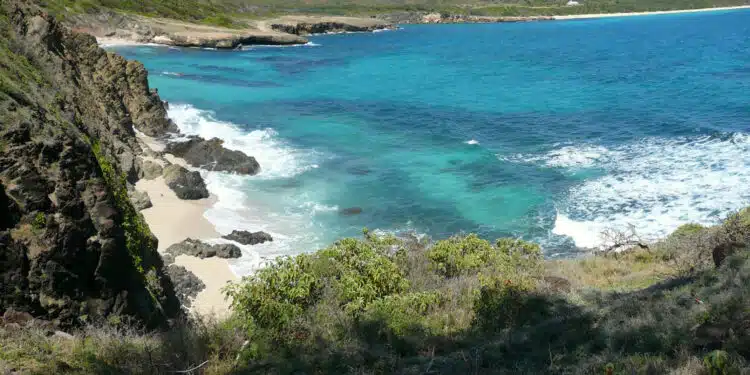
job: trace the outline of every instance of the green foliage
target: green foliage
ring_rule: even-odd
[[[719,350],[715,350],[705,356],[703,360],[706,369],[710,375],[728,375],[728,366],[729,356],[727,352]]]
[[[489,263],[496,258],[502,255],[487,241],[479,238],[477,235],[472,234],[465,237],[456,236],[446,240],[439,241],[428,251],[427,256],[434,266],[437,272],[447,277],[453,277],[473,271],[475,271]]]
[[[495,246],[473,234],[464,237],[456,236],[446,240],[439,241],[427,251],[427,256],[438,273],[446,277],[454,277],[474,273],[483,268],[489,267],[501,272],[514,272],[518,267],[536,271],[541,259],[541,251],[538,245],[530,243],[517,239],[506,238],[498,240]]]
[[[368,306],[364,315],[364,321],[383,322],[393,335],[404,336],[414,333],[416,329],[421,333],[425,332],[434,335],[443,334],[444,323],[431,313],[444,304],[444,298],[439,292],[418,292],[405,294],[387,296],[372,303]]]
[[[474,304],[475,322],[478,328],[485,332],[493,332],[500,329],[522,325],[531,320],[533,316],[543,311],[547,307],[542,299],[533,298],[531,294],[535,287],[534,283],[528,279],[513,279],[495,276],[488,277],[480,276],[480,287]]]
[[[292,321],[302,315],[318,302],[326,291],[338,306],[342,307],[348,314],[357,315],[371,302],[379,298],[406,290],[408,283],[395,263],[385,253],[384,244],[376,240],[343,239],[330,247],[312,255],[302,254],[295,257],[281,258],[267,267],[246,278],[239,284],[231,285],[226,291],[233,301],[233,308],[252,325],[265,329],[282,329],[288,327]]]
[[[679,227],[674,231],[670,235],[670,237],[675,238],[694,235],[706,229],[703,225],[692,223],[688,223],[690,224],[685,224]]]
[[[42,212],[37,212],[34,217],[34,219],[32,225],[34,229],[39,230],[44,229],[46,226],[47,222],[45,214]]]

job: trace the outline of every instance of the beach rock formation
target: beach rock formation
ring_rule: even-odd
[[[198,171],[189,171],[183,167],[175,164],[165,167],[163,171],[164,180],[168,187],[174,191],[179,199],[194,200],[208,198],[209,194],[204,181]]]
[[[223,141],[218,138],[213,138],[208,140],[198,137],[192,137],[188,141],[182,142],[169,143],[164,151],[184,159],[193,166],[215,171],[223,171],[232,172],[245,175],[252,175],[257,174],[260,170],[260,166],[254,157],[248,156],[240,151],[226,149],[223,145]]]
[[[17,0],[0,1],[0,176],[0,313],[12,309],[65,326],[77,324],[83,314],[91,321],[104,320],[110,315],[126,316],[149,327],[163,326],[180,314],[179,302],[157,252],[157,241],[129,199],[125,179],[137,180],[136,155],[140,152],[134,129],[154,136],[178,129],[169,121],[159,96],[149,90],[146,71],[141,64],[104,51],[98,47],[93,36],[71,32],[33,5]]]
[[[150,160],[145,160],[141,162],[138,177],[148,180],[152,180],[162,175],[163,171],[163,167],[160,164]]]
[[[234,241],[240,243],[244,245],[252,245],[261,244],[268,241],[274,241],[271,235],[265,232],[261,231],[256,232],[242,231],[233,230],[229,235],[221,236],[223,238]]]
[[[193,273],[185,268],[185,267],[172,264],[167,268],[167,272],[173,282],[176,294],[182,305],[189,308],[192,304],[192,299],[196,297],[198,293],[205,289],[205,284]]]
[[[270,21],[271,29],[290,34],[305,36],[313,34],[353,32],[371,32],[377,30],[391,29],[395,28],[392,24],[375,18],[339,17],[327,16],[316,17],[311,16],[285,16],[276,20]]]
[[[222,244],[212,245],[196,240],[189,238],[179,243],[173,244],[164,251],[175,256],[184,255],[194,256],[200,258],[209,258],[215,256],[221,258],[237,258],[241,257],[241,251],[237,246],[230,244]]]
[[[152,18],[131,14],[119,13],[111,11],[99,11],[71,14],[65,18],[65,22],[76,31],[88,33],[99,38],[108,38],[126,40],[143,43],[156,43],[174,46],[225,49],[233,49],[245,45],[291,45],[306,44],[308,40],[297,35],[250,27],[244,28],[230,28],[197,24],[174,20],[159,18]]]

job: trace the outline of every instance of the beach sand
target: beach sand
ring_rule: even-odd
[[[750,9],[750,5],[745,6],[721,7],[712,8],[692,9],[683,10],[661,11],[643,12],[621,13],[588,14],[557,16],[552,17],[556,20],[588,19],[593,18],[618,17],[655,15],[664,14],[693,13],[698,12],[718,11],[727,10]]]
[[[212,196],[206,199],[196,200],[182,200],[167,186],[162,177],[151,180],[141,179],[135,184],[136,189],[147,192],[151,200],[153,207],[141,211],[152,232],[159,240],[158,250],[162,252],[171,245],[182,241],[187,238],[200,239],[204,240],[221,237],[214,227],[203,215],[216,201],[216,197]],[[202,259],[190,256],[181,255],[176,257],[175,264],[182,266],[194,273],[207,287],[198,294],[192,304],[191,310],[202,315],[213,315],[220,318],[226,316],[229,311],[229,301],[225,300],[221,290],[229,281],[236,281],[240,279],[232,272],[226,259],[218,258],[210,258]]]

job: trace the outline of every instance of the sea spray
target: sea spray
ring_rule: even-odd
[[[585,167],[602,169],[606,173],[598,177],[588,179],[570,188],[568,194],[560,203],[553,233],[571,237],[579,247],[595,247],[601,244],[601,233],[607,229],[625,230],[632,225],[640,236],[651,240],[664,236],[684,223],[715,224],[738,208],[750,204],[750,193],[746,188],[750,182],[750,137],[742,132],[720,136],[685,137],[676,139],[653,138],[608,149],[583,145],[579,147],[569,146],[548,152],[544,157],[530,157],[525,160],[551,167],[569,170]],[[581,156],[571,157],[577,148]]]

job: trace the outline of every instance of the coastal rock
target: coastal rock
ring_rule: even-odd
[[[139,191],[131,187],[128,191],[129,198],[135,209],[139,211],[145,209],[149,208],[153,206],[149,196],[147,192]]]
[[[304,16],[286,16],[270,22],[273,30],[296,35],[304,35],[330,33],[357,32],[371,32],[377,30],[394,29],[393,25],[387,22],[372,18],[342,17],[336,17],[326,16],[322,17]]]
[[[153,161],[149,160],[145,160],[141,162],[139,177],[148,180],[152,180],[162,175],[163,171],[163,167],[159,164]]]
[[[167,266],[174,263],[175,261],[175,257],[173,254],[169,253],[163,253],[161,255],[163,262],[164,265]]]
[[[174,284],[176,295],[182,305],[186,307],[190,307],[192,303],[192,299],[196,297],[201,291],[205,289],[205,284],[193,273],[182,266],[171,264],[167,269],[167,273]]]
[[[0,254],[0,311],[23,311],[38,319],[57,322],[62,327],[80,324],[80,315],[86,315],[91,322],[103,321],[112,314],[126,317],[147,327],[165,327],[168,321],[180,315],[179,303],[156,250],[157,240],[146,231],[132,230],[145,225],[128,198],[122,176],[137,180],[136,156],[141,151],[135,136],[135,129],[154,135],[176,130],[158,96],[149,90],[146,70],[141,64],[101,50],[92,36],[71,32],[32,4],[16,0],[0,1],[0,80],[4,89],[0,91]],[[156,281],[147,282],[143,269],[153,271]]]
[[[175,164],[165,167],[163,173],[165,183],[173,190],[180,199],[193,200],[208,198],[209,194],[204,181],[198,171],[189,171],[183,167]]]
[[[208,140],[198,137],[192,137],[187,141],[168,144],[165,151],[179,157],[184,159],[193,166],[216,171],[226,171],[246,175],[253,175],[259,172],[260,166],[254,157],[248,156],[240,151],[226,149],[223,145],[223,141],[217,138]]]
[[[175,256],[184,255],[194,256],[200,258],[209,258],[215,256],[221,258],[237,258],[241,257],[241,251],[237,246],[230,244],[221,244],[213,245],[207,244],[201,241],[188,238],[180,243],[174,244],[168,247],[165,252]]]
[[[339,210],[339,214],[343,216],[351,216],[361,214],[363,210],[362,209],[361,207],[348,207],[350,208],[346,208]]]
[[[75,14],[69,14],[64,21],[78,32],[84,32],[100,38],[127,40],[142,43],[156,43],[174,46],[225,49],[234,49],[243,45],[293,45],[304,44],[309,41],[301,36],[254,28],[231,28],[192,24],[181,21],[158,18],[145,17],[138,15],[104,11],[94,11]]]
[[[255,232],[243,231],[239,231],[235,230],[228,235],[221,236],[223,238],[234,241],[240,243],[244,245],[252,245],[261,244],[268,241],[274,241],[271,235],[267,233],[262,231]]]

